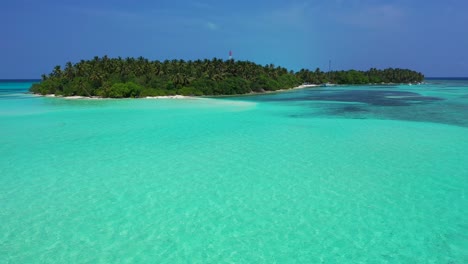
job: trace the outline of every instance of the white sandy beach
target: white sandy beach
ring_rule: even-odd
[[[105,98],[98,96],[86,97],[88,96],[64,96],[52,94],[48,94],[44,95],[35,94],[36,96],[53,97],[58,97],[71,100],[82,99],[117,99],[115,98]],[[317,87],[321,86],[320,85],[314,84],[303,84],[296,87],[289,89],[281,89],[274,91],[257,92],[253,92],[249,94],[244,94],[246,95],[259,94],[274,93],[281,92],[298,89]],[[140,98],[141,99],[196,99],[199,97],[195,96],[173,95],[170,95],[166,96],[148,96]],[[234,96],[239,96],[243,94],[239,94],[237,95],[231,95]]]
[[[176,95],[173,95],[169,96],[150,96],[144,97],[147,99],[194,99],[197,97],[191,96]]]

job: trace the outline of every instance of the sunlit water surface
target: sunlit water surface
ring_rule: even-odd
[[[168,99],[80,100],[40,97],[24,93],[32,83],[25,82],[0,82],[0,263],[341,263],[468,263],[468,80],[431,80],[425,85],[361,86],[315,88],[258,96],[172,100]]]

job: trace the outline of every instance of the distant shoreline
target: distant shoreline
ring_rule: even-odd
[[[82,60],[76,63],[66,62],[64,69],[59,65],[55,66],[49,74],[42,74],[41,82],[32,84],[30,91],[41,94],[53,94],[67,96],[82,96],[92,98],[96,96],[108,98],[143,98],[147,97],[168,98],[175,95],[195,96],[239,95],[271,92],[308,87],[317,87],[323,83],[327,87],[329,83],[346,84],[389,83],[417,83],[424,80],[424,74],[409,69],[393,68],[380,69],[372,68],[366,71],[357,70],[333,71],[324,72],[318,68],[313,71],[308,69],[303,69],[296,71],[272,64],[262,65],[250,61],[224,60],[218,58],[199,60],[178,60],[152,61],[142,57],[134,58],[110,58],[106,56],[100,57],[96,56],[90,60]]]
[[[47,94],[45,95],[33,93],[34,95],[39,96],[53,98],[61,98],[70,100],[83,99],[95,99],[93,100],[102,99],[160,99],[188,99],[205,98],[228,97],[242,96],[267,94],[284,92],[293,90],[316,87],[321,87],[321,85],[315,84],[304,84],[288,89],[281,89],[274,91],[253,92],[245,94],[223,95],[218,95],[208,96],[210,95],[202,96],[195,96],[177,95],[155,96],[138,97],[130,98],[132,97],[120,98],[115,98],[95,96],[66,96],[51,94]]]
[[[0,79],[0,82],[12,82],[16,83],[25,82],[39,82],[42,80],[40,79]]]
[[[45,95],[33,93],[33,95],[52,98],[61,98],[70,100],[89,99],[93,100],[106,99],[186,99],[209,98],[220,98],[231,97],[250,96],[271,94],[284,92],[308,88],[332,87],[355,86],[362,86],[397,85],[418,85],[423,84],[426,82],[415,83],[372,83],[356,85],[354,84],[333,84],[330,86],[325,86],[322,84],[303,84],[292,88],[286,89],[280,89],[273,91],[252,92],[244,94],[220,95],[203,95],[199,96],[195,95],[175,95],[155,96],[135,97],[113,98],[109,97],[91,96],[66,96],[51,94],[47,94]]]
[[[54,98],[60,98],[69,100],[90,99],[94,100],[109,99],[191,99],[196,98],[201,96],[188,96],[180,95],[160,96],[155,96],[137,97],[133,98],[129,97],[125,98],[113,98],[107,97],[93,96],[89,97],[85,96],[64,96],[52,94],[40,95],[42,94],[34,94],[34,95],[43,97]]]

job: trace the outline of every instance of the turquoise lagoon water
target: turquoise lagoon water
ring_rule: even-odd
[[[23,82],[0,82],[0,263],[468,263],[468,80],[430,80],[426,85],[363,86],[315,88],[258,96],[172,100],[168,99],[80,100],[40,97],[24,93],[31,83]]]

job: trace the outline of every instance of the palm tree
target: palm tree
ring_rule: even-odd
[[[61,67],[62,66],[58,65],[56,67],[55,65],[53,72],[52,71],[52,76],[55,77],[60,78],[62,76],[62,72]]]
[[[65,76],[69,79],[70,79],[74,78],[75,72],[73,65],[71,62],[67,62],[65,68],[64,73],[65,71]]]

